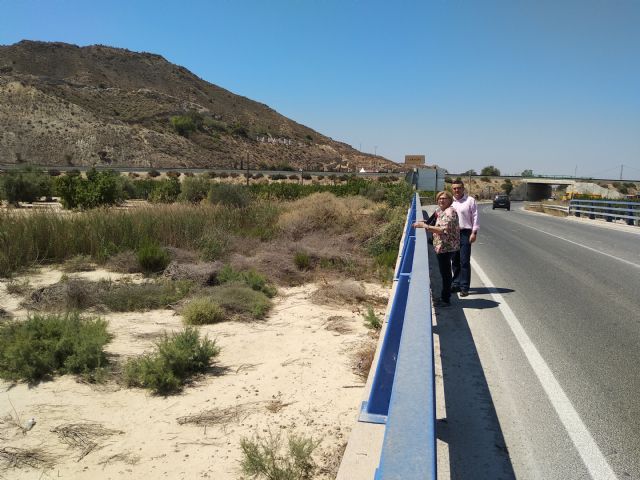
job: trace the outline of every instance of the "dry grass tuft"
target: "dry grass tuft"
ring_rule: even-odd
[[[139,263],[135,252],[131,250],[127,250],[116,254],[110,257],[107,261],[105,267],[111,271],[121,273],[142,273],[143,270]]]
[[[140,456],[127,452],[125,453],[121,453],[113,455],[99,462],[99,464],[105,466],[110,463],[120,462],[124,463],[128,465],[136,465],[141,460]]]
[[[80,455],[77,460],[79,461],[99,446],[97,439],[110,436],[117,434],[123,434],[124,432],[117,430],[108,429],[100,424],[94,423],[86,423],[84,424],[64,424],[52,429],[51,432],[56,433],[60,441],[68,445],[72,448],[80,450]]]
[[[10,447],[2,447],[0,450],[0,470],[6,470],[13,468],[19,468],[30,467],[35,469],[50,468],[55,465],[56,457],[45,450],[41,448],[34,448],[26,449]]]
[[[368,299],[365,289],[359,282],[352,280],[341,280],[339,281],[326,283],[320,286],[310,297],[313,303],[322,305],[345,304],[356,304],[366,302]]]
[[[171,261],[162,275],[172,280],[188,280],[193,282],[198,285],[214,285],[218,284],[218,275],[224,266],[221,261],[211,262],[180,263],[176,261]]]
[[[364,382],[367,380],[376,351],[376,342],[368,340],[364,342],[352,355],[352,359],[351,366],[354,373]]]
[[[296,402],[283,403],[281,399],[276,399],[268,402],[265,408],[270,412],[273,413],[277,413],[287,406],[291,405]]]
[[[8,294],[15,295],[25,295],[29,293],[31,289],[29,282],[27,279],[21,281],[19,280],[12,280],[6,284],[6,289]]]
[[[241,422],[249,415],[257,410],[257,403],[246,403],[220,409],[211,409],[203,411],[197,414],[180,417],[176,421],[181,425],[188,424],[193,424],[201,426],[224,425]]]
[[[78,255],[71,258],[64,263],[61,268],[64,272],[68,273],[81,272],[93,271],[97,268],[95,264],[90,257],[85,255]]]
[[[325,325],[326,330],[335,332],[341,334],[347,334],[353,332],[353,328],[345,322],[349,321],[345,317],[339,316],[331,316],[326,320]]]
[[[327,192],[313,194],[291,203],[278,220],[278,228],[289,238],[299,239],[307,234],[320,231],[326,231],[338,234],[351,231],[366,218],[361,212],[372,209],[374,204],[366,199],[354,197],[339,198]]]
[[[82,310],[94,306],[97,302],[99,293],[108,288],[108,282],[104,281],[96,282],[92,282],[88,280],[79,278],[71,278],[49,286],[38,288],[31,293],[30,297],[22,302],[22,306],[30,310],[41,311],[49,311]]]
[[[324,478],[335,479],[337,475],[347,444],[347,442],[343,442],[337,446],[322,453],[321,458],[321,464],[318,473]]]

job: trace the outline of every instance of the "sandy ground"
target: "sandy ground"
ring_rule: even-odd
[[[202,376],[180,394],[168,397],[154,396],[144,390],[124,388],[116,384],[88,385],[69,375],[35,385],[0,381],[0,478],[23,479],[49,478],[76,479],[164,478],[187,479],[197,478],[226,479],[242,478],[239,466],[241,438],[292,433],[310,436],[321,441],[314,457],[321,466],[337,465],[357,414],[364,384],[352,371],[352,354],[363,342],[372,340],[361,319],[367,305],[334,307],[315,305],[308,299],[317,286],[305,286],[279,290],[273,309],[266,321],[250,323],[228,322],[201,327],[201,332],[216,340],[221,349],[214,373]],[[181,317],[169,309],[140,313],[106,314],[114,339],[106,349],[119,360],[151,350],[155,339],[164,331],[175,331],[182,328]],[[112,432],[95,439],[96,446],[88,452],[66,444],[51,430],[64,424],[95,423]],[[42,448],[53,457],[55,465],[47,468],[3,468],[2,448]],[[226,408],[231,420],[225,424],[202,426],[178,423],[178,418]],[[27,313],[19,308],[20,298],[6,293],[6,282],[0,285],[0,306],[19,317]],[[62,272],[46,269],[27,277],[32,287],[58,282]],[[327,318],[339,316],[351,332],[341,333],[327,329]],[[364,284],[368,294],[386,297],[389,289],[378,285]],[[18,416],[23,424],[33,416],[36,425],[25,434],[13,422]],[[121,275],[102,271],[79,274],[93,279],[109,277],[115,279]],[[331,473],[320,473],[315,478],[334,478]],[[375,311],[382,318],[383,309]]]

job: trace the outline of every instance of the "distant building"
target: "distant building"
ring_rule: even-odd
[[[412,166],[424,166],[426,161],[425,155],[405,155],[405,165]]]

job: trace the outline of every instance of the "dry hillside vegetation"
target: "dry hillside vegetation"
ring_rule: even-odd
[[[162,56],[97,45],[82,47],[69,44],[25,41],[0,48],[0,163],[20,163],[53,166],[58,165],[81,165],[124,166],[145,168],[160,167],[239,167],[250,155],[252,167],[282,165],[308,170],[374,168],[398,169],[398,165],[381,157],[362,153],[285,117],[265,105],[237,95],[201,79],[183,67],[169,63]]]

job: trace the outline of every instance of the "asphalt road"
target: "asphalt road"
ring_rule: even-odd
[[[515,203],[512,210],[491,210],[490,206],[481,206],[481,230],[471,256],[478,266],[473,274],[471,296],[457,300],[453,307],[463,312],[484,373],[490,397],[513,471],[505,475],[525,479],[640,478],[640,266],[640,226],[637,233],[525,212]]]

